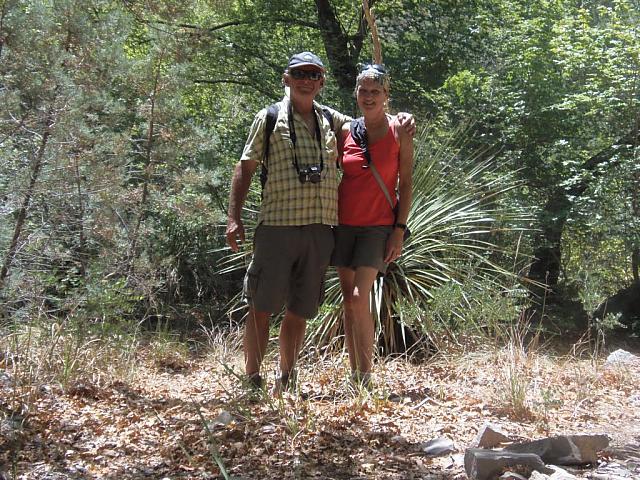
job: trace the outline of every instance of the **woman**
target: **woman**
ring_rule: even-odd
[[[413,139],[404,129],[398,127],[397,118],[386,113],[389,96],[389,76],[382,65],[366,65],[357,77],[355,93],[363,118],[354,121],[355,132],[348,124],[343,127],[340,143],[341,161],[343,175],[339,188],[339,226],[335,229],[336,243],[331,263],[337,267],[344,301],[344,323],[345,337],[353,379],[365,385],[370,385],[375,327],[370,308],[370,293],[377,275],[386,271],[387,265],[402,254],[403,236],[411,202],[412,191]],[[395,212],[374,174],[375,168],[384,183],[392,201],[396,202],[396,189],[399,193]],[[366,145],[358,140],[363,125],[366,132]]]

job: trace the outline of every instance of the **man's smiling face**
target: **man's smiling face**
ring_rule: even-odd
[[[290,86],[291,97],[308,97],[315,98],[322,87],[324,83],[324,75],[321,69],[318,68],[311,65],[307,65],[297,68],[291,69],[284,74],[285,85]]]

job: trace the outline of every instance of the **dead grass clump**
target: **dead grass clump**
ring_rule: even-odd
[[[532,341],[532,336],[517,336],[503,345],[486,341],[482,349],[443,351],[420,363],[404,357],[377,359],[371,388],[353,388],[346,353],[339,349],[305,351],[299,362],[297,388],[276,398],[270,394],[278,364],[277,342],[271,341],[262,372],[269,388],[251,397],[242,386],[243,361],[240,330],[229,333],[213,331],[186,340],[167,331],[124,336],[121,329],[103,326],[100,335],[70,328],[15,329],[1,339],[0,418],[19,418],[8,409],[7,399],[13,393],[17,406],[31,402],[21,443],[10,452],[17,477],[36,478],[35,465],[46,465],[56,472],[69,473],[69,465],[109,478],[139,478],[140,473],[156,478],[184,476],[199,478],[222,474],[246,478],[408,478],[405,472],[416,472],[415,479],[443,472],[462,479],[463,467],[455,455],[426,460],[420,449],[425,442],[445,436],[461,454],[485,421],[497,424],[514,439],[576,433],[613,432],[626,439],[637,423],[638,366],[604,366],[602,357],[560,356]],[[66,448],[58,461],[38,447],[42,441]],[[75,366],[64,370],[63,352],[74,352]],[[23,395],[29,390],[35,396],[30,400]],[[61,379],[69,372],[64,388]],[[58,388],[47,388],[55,380]]]
[[[11,385],[5,393],[5,397],[12,410],[30,411],[35,401],[43,394],[58,388],[67,389],[71,392],[89,391],[77,385],[91,386],[92,390],[117,379],[128,379],[134,367],[135,350],[137,343],[135,334],[127,333],[124,329],[91,324],[73,318],[61,319],[37,318],[28,323],[16,323],[6,327],[0,334],[0,361],[5,374],[12,379]]]

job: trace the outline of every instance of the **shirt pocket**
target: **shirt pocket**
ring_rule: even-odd
[[[283,122],[277,122],[273,132],[274,137],[274,141],[280,144],[282,148],[289,149],[293,149],[293,144],[288,126]]]
[[[328,130],[325,134],[324,138],[325,140],[323,143],[325,156],[330,160],[334,162],[337,157],[337,139],[335,134],[332,130]]]

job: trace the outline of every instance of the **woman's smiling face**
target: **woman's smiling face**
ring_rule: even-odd
[[[363,113],[373,112],[379,109],[384,110],[385,104],[388,98],[388,94],[380,83],[371,78],[363,78],[358,86],[356,94],[358,106]]]

